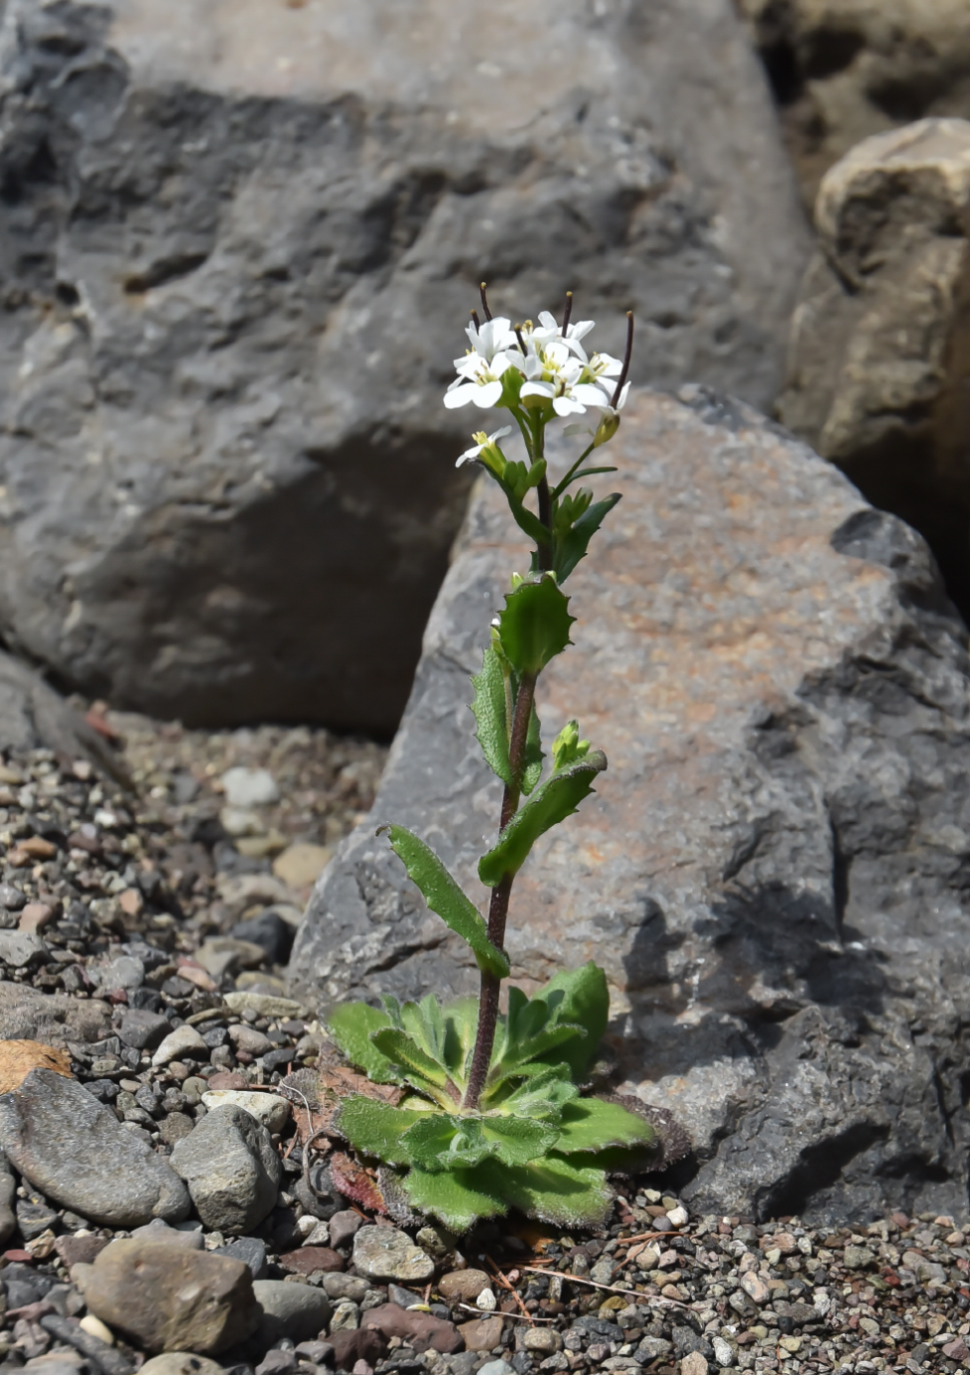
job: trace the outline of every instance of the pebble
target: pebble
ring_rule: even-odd
[[[224,1106],[235,1106],[247,1112],[263,1125],[271,1133],[282,1131],[290,1117],[290,1107],[286,1100],[274,1094],[230,1089],[208,1090],[202,1094],[201,1101],[209,1110]]]
[[[164,1037],[152,1057],[152,1065],[157,1068],[167,1065],[174,1061],[188,1059],[208,1061],[210,1050],[196,1028],[187,1024],[177,1028]]]
[[[144,1363],[140,1368],[139,1375],[222,1375],[223,1367],[218,1363],[204,1356],[189,1352],[171,1351],[152,1358]]]
[[[171,1024],[168,1019],[160,1014],[152,1012],[147,1009],[129,1008],[123,1015],[119,1032],[120,1039],[124,1045],[139,1050],[157,1048],[171,1029]]]
[[[89,1310],[114,1329],[125,1333],[150,1351],[191,1351],[204,1354],[218,1352],[252,1332],[258,1321],[251,1271],[244,1263],[204,1252],[196,1252],[166,1244],[134,1238],[114,1241],[101,1252],[84,1278],[83,1291]]]
[[[257,1335],[260,1342],[267,1346],[273,1345],[285,1337],[295,1343],[316,1338],[329,1322],[333,1307],[325,1292],[313,1286],[274,1280],[258,1280],[253,1283],[253,1290],[259,1309]]]
[[[755,1271],[748,1271],[741,1276],[741,1286],[750,1299],[759,1306],[767,1303],[770,1297],[770,1290],[766,1282]]]
[[[190,1250],[199,1251],[204,1250],[204,1236],[201,1226],[196,1223],[189,1223],[176,1227],[169,1227],[162,1219],[155,1218],[150,1223],[132,1230],[132,1239],[170,1245]]]
[[[44,941],[36,935],[26,932],[0,929],[0,961],[15,969],[23,968],[48,953],[48,948]]]
[[[345,1267],[344,1257],[330,1247],[305,1245],[299,1249],[280,1255],[280,1265],[290,1273],[308,1275],[325,1272],[342,1271]]]
[[[480,1269],[469,1268],[469,1269],[452,1271],[443,1275],[438,1284],[438,1291],[444,1298],[461,1301],[473,1305],[478,1297],[485,1289],[490,1288],[491,1281],[488,1275]]]
[[[476,1375],[517,1375],[515,1369],[503,1359],[497,1359],[481,1365]]]
[[[273,873],[289,887],[298,891],[314,884],[328,864],[332,856],[331,847],[305,843],[298,843],[290,846],[277,856],[273,863]]]
[[[239,1237],[225,1246],[216,1248],[214,1253],[224,1255],[248,1264],[254,1279],[265,1279],[268,1269],[266,1244],[262,1239],[254,1237]]]
[[[374,1280],[394,1280],[406,1283],[430,1280],[434,1273],[434,1261],[402,1231],[392,1227],[367,1225],[361,1228],[354,1237],[353,1250],[354,1265],[361,1275]]]
[[[523,1346],[528,1351],[550,1355],[560,1350],[562,1343],[559,1333],[550,1327],[536,1327],[525,1330],[522,1340]]]
[[[115,1338],[109,1327],[92,1313],[88,1313],[79,1323],[80,1328],[89,1335],[109,1345],[113,1345]]]
[[[470,1352],[490,1352],[502,1341],[503,1321],[500,1316],[495,1315],[485,1318],[473,1319],[458,1324],[458,1330]]]
[[[121,1125],[117,1118],[76,1082],[48,1069],[36,1069],[15,1092],[0,1096],[0,1146],[13,1166],[46,1197],[101,1225],[124,1228],[140,1225],[155,1217],[178,1222],[188,1214],[190,1203],[186,1187],[165,1160]]]
[[[209,1229],[238,1234],[247,1233],[265,1219],[276,1203],[282,1167],[268,1131],[247,1111],[236,1105],[214,1107],[195,1127],[191,1134],[176,1143],[171,1156],[171,1166],[186,1182],[198,1215]]]
[[[355,1236],[363,1221],[360,1215],[352,1210],[339,1210],[333,1214],[329,1220],[330,1236],[331,1244],[335,1247],[340,1247]]]
[[[250,768],[237,766],[229,769],[222,775],[221,781],[228,805],[237,808],[247,808],[270,805],[279,800],[279,791],[276,781],[268,770],[261,768]]]
[[[708,1361],[700,1352],[693,1352],[685,1356],[680,1365],[680,1375],[708,1375]]]

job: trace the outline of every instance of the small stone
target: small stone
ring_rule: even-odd
[[[705,1357],[699,1352],[695,1351],[688,1354],[680,1363],[680,1375],[708,1375],[708,1363]]]
[[[25,907],[27,900],[22,891],[12,884],[8,883],[0,883],[0,905],[9,911],[18,912]]]
[[[152,1058],[152,1065],[157,1068],[178,1060],[192,1059],[197,1060],[208,1060],[210,1051],[200,1033],[192,1026],[185,1024],[173,1031],[162,1040]]]
[[[231,931],[232,936],[241,940],[253,943],[262,949],[265,958],[270,964],[283,965],[289,958],[294,939],[294,928],[277,912],[270,909],[251,919],[238,923]]]
[[[273,865],[273,873],[291,889],[298,891],[310,886],[316,882],[331,859],[332,853],[330,847],[307,843],[298,843],[290,846],[275,858]]]
[[[494,1291],[489,1287],[487,1287],[478,1294],[476,1301],[476,1306],[483,1311],[488,1312],[494,1311],[497,1305],[496,1297]]]
[[[18,923],[18,931],[35,934],[49,925],[56,915],[55,908],[48,904],[35,902],[24,905]]]
[[[329,1220],[331,1244],[337,1248],[354,1237],[362,1224],[363,1220],[357,1212],[348,1209],[335,1212]]]
[[[345,1267],[345,1260],[338,1252],[327,1246],[305,1246],[280,1256],[280,1265],[290,1273],[307,1275],[323,1272],[342,1271]]]
[[[965,1362],[970,1361],[970,1349],[962,1337],[959,1337],[942,1347],[942,1354],[949,1359],[959,1362]]]
[[[315,1224],[312,1230],[304,1239],[304,1245],[309,1246],[329,1246],[330,1242],[330,1230],[328,1222],[313,1218]]]
[[[0,930],[0,961],[14,968],[24,968],[34,960],[48,953],[47,945],[36,935],[18,931]]]
[[[122,989],[133,990],[141,986],[145,977],[145,966],[141,960],[132,956],[120,956],[101,966],[89,966],[89,973],[97,982],[102,991],[109,992]]]
[[[766,1304],[770,1297],[770,1291],[766,1282],[755,1271],[749,1271],[741,1276],[741,1285],[745,1292],[752,1301],[760,1306]]]
[[[227,937],[215,937],[207,939],[196,952],[196,959],[203,969],[216,980],[221,979],[227,974],[233,974],[242,969],[258,969],[265,959],[265,953],[261,946],[244,940]]]
[[[372,1307],[362,1315],[362,1327],[376,1329],[389,1338],[397,1336],[417,1351],[434,1350],[443,1354],[450,1354],[459,1350],[464,1341],[453,1323],[424,1312],[408,1310],[392,1303]]]
[[[434,1262],[421,1248],[417,1247],[403,1231],[393,1227],[370,1225],[361,1228],[354,1237],[353,1260],[357,1271],[367,1278],[380,1281],[394,1280],[402,1282],[426,1281],[432,1278],[434,1271]]]
[[[238,990],[224,994],[223,1000],[232,1012],[240,1014],[246,1011],[253,1011],[258,1017],[277,1018],[299,1017],[303,1011],[302,1005],[291,999],[273,994],[268,994],[245,990]]]
[[[266,1246],[265,1242],[255,1237],[239,1237],[225,1246],[216,1248],[214,1254],[224,1255],[248,1264],[254,1279],[264,1279],[268,1270]]]
[[[91,1265],[101,1251],[109,1244],[109,1239],[92,1233],[82,1235],[70,1235],[58,1237],[55,1243],[55,1249],[68,1271],[78,1264]]]
[[[15,1091],[0,1096],[0,1146],[16,1169],[47,1198],[101,1225],[112,1227],[135,1227],[157,1216],[169,1221],[180,1221],[189,1212],[189,1197],[184,1185],[166,1161],[119,1123],[116,1117],[78,1083],[48,1069],[34,1069]]]
[[[171,1024],[168,1018],[145,1009],[130,1008],[123,1015],[119,1032],[119,1037],[123,1044],[131,1048],[140,1050],[157,1048],[165,1037],[171,1030]]]
[[[83,1294],[89,1310],[115,1330],[122,1331],[149,1351],[173,1351],[216,1352],[246,1337],[254,1328],[258,1319],[250,1270],[244,1263],[206,1253],[134,1238],[114,1241],[102,1251],[84,1278]]]
[[[279,801],[279,790],[273,776],[265,769],[236,766],[227,770],[222,776],[221,780],[228,805],[232,807],[245,808],[271,805]]]
[[[254,1294],[261,1311],[258,1321],[257,1338],[265,1346],[270,1346],[285,1338],[297,1343],[315,1338],[329,1323],[332,1307],[326,1293],[312,1285],[271,1280],[260,1280],[253,1283]]]
[[[8,1093],[19,1087],[30,1071],[36,1068],[48,1069],[66,1077],[71,1078],[70,1057],[67,1052],[38,1042],[25,1040],[2,1040],[0,1044],[0,1094]]]
[[[453,1271],[443,1275],[438,1285],[438,1291],[443,1298],[474,1304],[480,1293],[485,1289],[490,1287],[491,1282],[489,1276],[481,1270],[469,1268],[461,1271]]]
[[[286,1100],[272,1093],[268,1093],[227,1089],[207,1090],[203,1095],[201,1101],[209,1110],[228,1105],[241,1108],[251,1115],[272,1133],[282,1131],[290,1117],[290,1107]]]
[[[109,1345],[114,1345],[114,1336],[109,1327],[92,1313],[88,1314],[80,1320],[80,1328],[89,1335]]]
[[[186,1182],[199,1216],[209,1229],[238,1234],[249,1232],[265,1218],[276,1204],[282,1168],[268,1131],[248,1112],[236,1106],[215,1107],[196,1125],[192,1133],[176,1144],[171,1154],[171,1166]]]
[[[188,1352],[176,1352],[172,1351],[152,1358],[140,1366],[139,1375],[223,1375],[223,1366],[203,1356]]]
[[[503,1321],[500,1316],[495,1315],[485,1318],[473,1319],[458,1325],[458,1331],[464,1340],[467,1350],[471,1352],[490,1352],[501,1343],[503,1332]]]
[[[166,1144],[172,1146],[189,1135],[194,1128],[195,1124],[194,1120],[182,1112],[170,1112],[158,1125],[160,1139]]]
[[[323,1274],[323,1288],[331,1299],[339,1300],[345,1298],[349,1298],[356,1302],[361,1303],[370,1295],[375,1292],[365,1279],[337,1272]]]
[[[843,1254],[843,1263],[847,1269],[863,1269],[875,1262],[875,1256],[872,1251],[864,1247],[852,1244],[845,1246]]]
[[[382,1333],[372,1328],[362,1328],[355,1330],[346,1330],[334,1333],[331,1339],[334,1364],[338,1370],[361,1371],[365,1363],[368,1369],[372,1370],[387,1352],[388,1342]]]
[[[529,1351],[546,1355],[552,1354],[560,1350],[562,1343],[559,1333],[550,1327],[537,1327],[526,1329],[522,1339],[524,1348]]]
[[[682,1205],[678,1205],[677,1207],[669,1211],[666,1215],[674,1228],[678,1229],[687,1225],[689,1218],[688,1212]]]
[[[340,1301],[334,1310],[330,1323],[330,1335],[342,1330],[355,1330],[360,1326],[358,1305],[349,1300]]]
[[[481,1365],[476,1375],[516,1375],[515,1368],[502,1359],[497,1359]]]
[[[779,1342],[780,1346],[787,1352],[791,1354],[797,1353],[800,1349],[801,1345],[801,1338],[796,1335],[781,1335]]]
[[[245,1024],[232,1024],[228,1030],[229,1037],[236,1051],[241,1051],[254,1057],[259,1057],[273,1049],[274,1043],[264,1034]]]
[[[723,1337],[716,1335],[711,1338],[715,1358],[719,1367],[726,1369],[731,1367],[735,1362],[735,1354],[733,1349]]]

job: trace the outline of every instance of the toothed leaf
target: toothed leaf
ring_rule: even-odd
[[[506,596],[506,606],[499,616],[499,631],[502,649],[517,674],[537,674],[569,644],[569,629],[574,620],[568,613],[568,599],[560,590],[553,576],[544,575],[524,582]]]
[[[558,1132],[555,1126],[521,1117],[503,1116],[468,1117],[441,1114],[422,1118],[409,1129],[403,1143],[416,1163],[426,1170],[437,1171],[474,1166],[492,1156],[505,1165],[522,1164],[548,1152],[556,1143]]]
[[[379,1052],[407,1073],[413,1073],[442,1090],[447,1086],[449,1076],[445,1068],[430,1054],[419,1046],[415,1040],[405,1032],[393,1027],[386,1027],[373,1034],[372,1041]]]
[[[474,954],[480,969],[504,979],[509,973],[508,957],[489,941],[485,921],[474,905],[432,850],[416,836],[404,827],[393,825],[386,828],[393,848],[404,863],[409,876],[423,894],[429,908],[442,918],[448,926],[468,944]]]
[[[508,1206],[503,1195],[501,1178],[475,1170],[460,1170],[453,1172],[430,1173],[414,1166],[402,1182],[402,1187],[410,1202],[417,1211],[435,1217],[451,1230],[459,1234],[465,1232],[479,1219],[491,1218],[505,1213]]]
[[[597,1226],[605,1220],[612,1204],[613,1194],[606,1181],[605,1173],[591,1164],[575,1165],[561,1156],[554,1154],[547,1159],[503,1171],[502,1180],[508,1205],[516,1207],[528,1216],[560,1226]]]
[[[334,1125],[356,1149],[373,1156],[388,1164],[411,1164],[411,1156],[400,1138],[416,1121],[415,1113],[358,1095],[354,1095],[343,1100],[334,1115]]]
[[[496,887],[506,875],[514,875],[524,862],[536,840],[549,829],[577,810],[580,803],[592,790],[596,775],[607,767],[606,756],[600,751],[591,751],[587,756],[553,775],[537,788],[503,830],[495,847],[482,857],[479,863],[479,877],[487,887]]]
[[[569,1155],[575,1152],[595,1152],[613,1147],[652,1146],[656,1140],[656,1131],[645,1119],[623,1108],[618,1104],[592,1097],[577,1099],[564,1106],[559,1123],[561,1134],[557,1147],[558,1152]]]
[[[493,648],[489,647],[484,651],[482,671],[471,678],[476,693],[472,709],[477,721],[476,734],[487,764],[506,786],[511,786],[512,780],[509,758],[509,732],[506,676],[500,658]]]
[[[562,1046],[550,1060],[568,1063],[575,1081],[582,1082],[595,1058],[606,1029],[609,1013],[609,995],[605,974],[601,968],[591,961],[576,970],[562,972],[534,994],[530,1003],[548,1008],[549,1019],[558,1024],[579,1025],[585,1029],[586,1037],[572,1040]]]
[[[392,1026],[388,1014],[361,1002],[341,1004],[330,1013],[327,1025],[331,1037],[350,1062],[376,1083],[399,1083],[401,1078],[399,1068],[376,1047],[371,1039],[373,1033]]]

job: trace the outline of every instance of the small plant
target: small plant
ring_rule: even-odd
[[[458,1231],[514,1207],[531,1216],[566,1225],[592,1225],[602,1220],[612,1201],[607,1172],[641,1168],[657,1156],[657,1134],[646,1118],[616,1102],[581,1094],[608,1020],[606,975],[594,963],[558,976],[531,997],[510,986],[506,1014],[500,1013],[500,989],[510,970],[504,944],[512,882],[539,837],[577,810],[608,763],[570,720],[554,740],[546,777],[535,693],[541,671],[569,645],[573,619],[563,588],[619,494],[596,501],[580,479],[616,469],[585,464],[616,433],[627,392],[633,333],[631,313],[624,360],[583,349],[592,321],[570,323],[571,295],[561,327],[547,311],[521,327],[491,315],[482,284],[483,322],[474,311],[467,332],[472,348],[455,364],[458,375],[443,399],[450,409],[468,404],[508,410],[524,441],[527,461],[509,460],[499,445],[512,427],[474,435],[474,443],[457,462],[477,462],[501,487],[515,521],[534,544],[528,575],[514,574],[474,684],[473,710],[484,758],[504,785],[498,839],[479,862],[479,877],[491,891],[487,922],[431,849],[402,826],[381,827],[432,911],[469,944],[480,970],[481,994],[442,1007],[432,994],[417,1004],[384,997],[382,1011],[361,1002],[339,1006],[329,1021],[330,1034],[348,1059],[374,1082],[401,1087],[397,1105],[356,1093],[343,1099],[333,1123],[356,1149],[390,1166],[410,1205]],[[549,422],[593,408],[599,412],[596,426],[570,425],[565,434],[585,432],[590,441],[554,487],[547,474],[545,435]]]

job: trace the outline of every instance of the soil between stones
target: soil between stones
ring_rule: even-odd
[[[311,1009],[280,1002],[289,937],[323,855],[369,808],[386,752],[379,746],[314,730],[274,728],[207,734],[95,709],[93,720],[122,747],[137,790],[129,795],[99,780],[87,765],[55,760],[48,751],[5,757],[0,773],[0,1023],[5,1037],[45,1040],[68,1050],[73,1077],[162,1158],[208,1113],[201,1095],[218,1087],[270,1089],[289,1072],[314,1067],[323,1035]],[[270,1124],[283,1169],[275,1208],[242,1240],[202,1227],[205,1251],[228,1247],[251,1264],[255,1277],[326,1289],[335,1311],[314,1340],[252,1339],[218,1356],[223,1368],[255,1367],[264,1375],[333,1368],[525,1375],[532,1370],[654,1372],[702,1375],[720,1369],[783,1371],[954,1371],[970,1365],[970,1221],[896,1214],[859,1232],[803,1229],[795,1217],[756,1227],[743,1218],[690,1218],[659,1176],[629,1188],[601,1233],[572,1236],[509,1219],[457,1240],[427,1229],[415,1235],[437,1263],[432,1282],[408,1287],[353,1278],[353,1235],[376,1219],[336,1191],[323,1158],[310,1170],[323,1198],[307,1193],[293,1116],[280,1123],[282,1098],[264,1092],[276,1105]],[[15,1221],[0,1262],[2,1365],[60,1374],[125,1375],[145,1358],[137,1343],[99,1344],[72,1266],[126,1231],[98,1227],[17,1179]],[[475,1285],[443,1277],[472,1267],[489,1276],[484,1295],[467,1302]],[[184,1027],[174,1059],[157,1051],[161,1035]],[[452,1354],[421,1348],[432,1334]]]

